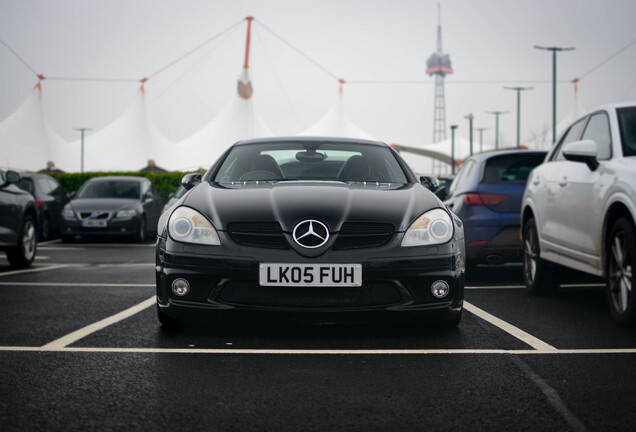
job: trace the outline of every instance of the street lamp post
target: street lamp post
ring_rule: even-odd
[[[469,120],[469,134],[470,152],[470,156],[474,155],[473,154],[473,125],[474,115],[471,113],[468,115],[464,117]]]
[[[450,127],[451,131],[451,172],[453,176],[455,173],[455,163],[456,165],[455,156],[455,129],[459,126],[455,125],[451,125]]]
[[[480,134],[480,153],[483,152],[483,132],[484,130],[488,130],[490,128],[476,128],[476,130],[478,130]]]
[[[564,48],[562,47],[543,47],[534,45],[534,48],[544,50],[552,51],[553,55],[553,117],[553,126],[552,143],[556,142],[556,99],[557,101],[556,92],[556,55],[557,51],[570,51],[576,49],[573,47]]]
[[[499,116],[502,114],[506,114],[509,112],[505,111],[488,111],[485,113],[494,114],[496,118],[495,144],[495,150],[499,150]]]
[[[510,87],[504,86],[504,89],[513,90],[517,92],[517,138],[516,145],[517,143],[517,148],[520,148],[520,95],[521,91],[527,90],[531,90],[535,87]]]
[[[77,130],[81,131],[81,173],[85,172],[84,171],[84,137],[85,131],[90,130],[92,129],[90,128],[75,128],[72,130]]]

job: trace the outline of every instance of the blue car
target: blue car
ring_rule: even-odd
[[[464,161],[450,187],[445,203],[464,223],[466,247],[466,263],[468,272],[479,264],[495,265],[521,261],[522,243],[520,237],[520,216],[521,202],[526,186],[526,182],[530,172],[544,161],[547,151],[512,150],[481,153],[473,156]]]

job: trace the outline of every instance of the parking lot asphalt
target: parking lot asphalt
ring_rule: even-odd
[[[301,326],[203,323],[175,333],[160,329],[154,305],[154,252],[152,244],[77,243],[68,245],[55,242],[40,244],[35,264],[28,270],[11,270],[4,258],[0,257],[0,365],[4,372],[0,381],[0,430],[109,430],[126,428],[136,430],[634,430],[636,426],[636,330],[615,325],[609,315],[600,281],[573,276],[554,297],[535,297],[523,290],[520,267],[481,268],[468,279],[465,314],[457,330],[405,325]]]

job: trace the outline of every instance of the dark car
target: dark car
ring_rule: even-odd
[[[159,194],[151,181],[143,177],[121,176],[94,177],[85,182],[62,211],[62,241],[67,242],[73,241],[78,234],[83,237],[98,236],[129,236],[140,242],[144,242],[149,231],[154,232],[163,204]]]
[[[464,222],[466,239],[467,267],[472,270],[479,264],[501,264],[521,261],[522,243],[520,237],[520,219],[521,201],[525,190],[528,176],[535,167],[542,163],[546,155],[545,151],[509,150],[481,153],[473,156],[463,162],[449,189],[449,195],[445,202],[460,218]]]
[[[175,192],[171,193],[168,198],[168,200],[165,204],[162,210],[162,213],[168,211],[187,191],[183,185],[180,185]]]
[[[464,291],[464,245],[462,224],[414,174],[397,153],[384,143],[371,141],[321,138],[272,138],[243,141],[232,146],[205,174],[187,174],[183,180],[184,187],[191,190],[159,219],[157,244],[157,303],[159,320],[165,327],[177,327],[181,321],[203,316],[208,318],[268,321],[387,321],[401,319],[430,319],[456,326],[461,320]]]
[[[34,197],[14,185],[21,180],[20,174],[14,171],[0,172],[0,251],[4,251],[11,266],[20,268],[30,266],[36,254],[37,246],[37,212]]]
[[[37,209],[38,209],[38,218],[40,223],[39,238],[40,241],[45,241],[56,235],[59,235],[61,226],[61,211],[69,200],[68,192],[59,182],[49,175],[36,173],[21,173],[22,179],[15,185],[34,196]]]

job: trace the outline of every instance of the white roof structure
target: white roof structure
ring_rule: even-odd
[[[254,106],[253,92],[249,75],[248,69],[244,68],[238,82],[237,92],[215,118],[197,132],[182,141],[177,145],[193,160],[199,165],[191,166],[191,168],[203,167],[208,168],[228,148],[239,140],[245,139],[270,137],[274,135],[269,128],[256,112]]]
[[[17,110],[0,122],[0,166],[9,169],[32,171],[36,171],[47,168],[47,162],[53,162],[57,168],[67,171],[73,169],[74,158],[79,167],[80,156],[71,149],[75,148],[58,136],[47,123],[43,113],[41,87],[37,84],[31,93]]]
[[[321,119],[312,126],[297,135],[304,136],[318,136],[333,137],[354,138],[376,140],[377,139],[364,131],[351,121],[347,117],[345,112],[342,91],[341,91],[337,102]]]
[[[85,135],[84,142],[84,171],[137,171],[147,166],[150,159],[158,166],[171,171],[187,169],[194,164],[179,148],[162,135],[151,123],[147,114],[144,91],[142,87],[139,91],[130,107],[117,119],[109,125],[94,133]],[[72,143],[79,146],[79,140]]]
[[[414,170],[418,173],[427,174],[450,174],[451,170],[450,165],[440,162],[438,166],[434,166],[435,162],[431,158],[403,151],[400,154],[411,167]],[[469,139],[455,135],[455,146],[454,157],[458,162],[470,157],[470,143]],[[438,143],[411,146],[420,149],[424,149],[442,154],[448,156],[452,156],[452,139],[450,138]],[[473,139],[473,154],[480,153],[480,148],[479,140]],[[487,151],[493,149],[492,145],[484,143],[482,150]]]

